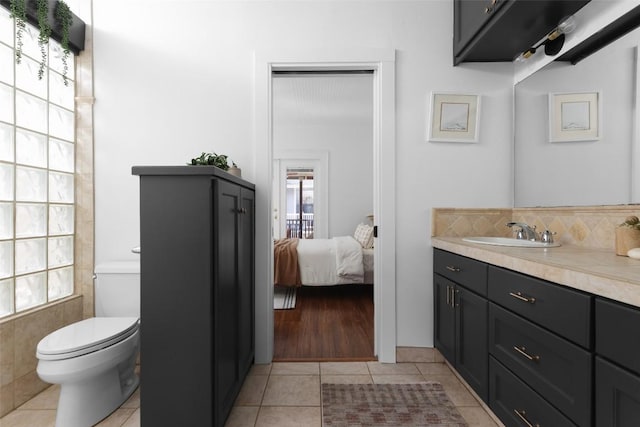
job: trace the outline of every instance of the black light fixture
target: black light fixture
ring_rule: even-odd
[[[560,52],[564,44],[565,38],[565,34],[572,32],[576,26],[575,18],[571,16],[562,20],[560,24],[554,30],[549,33],[539,42],[516,57],[515,60],[519,62],[526,60],[535,54],[540,47],[544,45],[544,50],[546,55],[551,56],[555,55]]]

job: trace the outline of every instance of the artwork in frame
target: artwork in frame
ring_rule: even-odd
[[[478,142],[478,126],[480,111],[480,96],[476,94],[434,93],[431,94],[431,115],[429,123],[428,138],[431,141],[454,142],[462,142],[473,143]]]
[[[600,139],[601,131],[601,94],[598,92],[590,92],[586,93],[549,93],[549,138],[550,142],[588,141],[594,141]]]

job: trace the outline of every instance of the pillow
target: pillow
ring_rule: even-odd
[[[354,233],[354,239],[360,243],[363,248],[368,249],[373,248],[373,227],[369,225],[361,223],[357,227]]]

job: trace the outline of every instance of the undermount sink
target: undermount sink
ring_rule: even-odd
[[[556,247],[561,246],[560,243],[548,243],[539,241],[535,241],[503,237],[466,237],[461,240],[473,243],[501,246],[508,246],[530,248],[539,248]]]

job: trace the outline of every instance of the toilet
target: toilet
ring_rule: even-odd
[[[56,427],[90,427],[106,417],[126,401],[139,385],[139,379],[134,371],[139,348],[140,282],[140,261],[109,262],[95,267],[95,305],[96,317],[83,320],[56,330],[38,342],[36,354],[38,359],[37,372],[42,381],[60,385],[60,395],[57,410]]]

